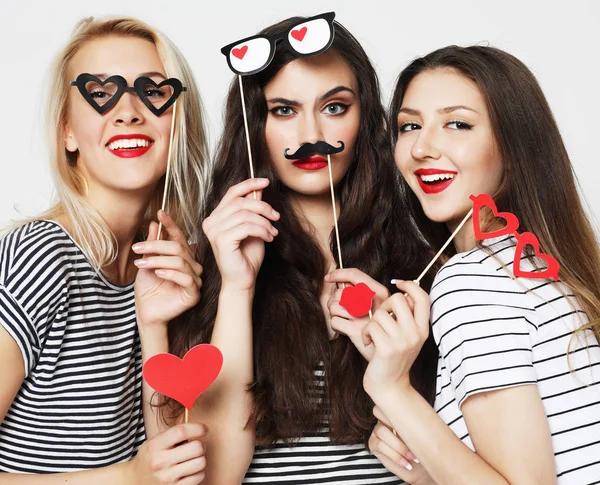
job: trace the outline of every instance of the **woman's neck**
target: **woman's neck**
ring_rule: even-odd
[[[465,252],[470,250],[476,247],[477,242],[472,222],[471,220],[466,222],[453,239],[453,243],[458,253]],[[446,224],[450,232],[453,233],[463,220],[464,216],[461,217],[461,218],[447,222]]]
[[[137,257],[130,248],[136,241],[140,228],[144,221],[144,217],[151,198],[155,190],[155,187],[142,191],[133,191],[129,192],[113,190],[89,183],[86,198],[97,211],[112,232],[117,242],[117,254],[115,260],[110,264],[102,268],[103,272],[111,282],[120,285],[130,284],[135,278],[137,270],[133,262]],[[70,227],[70,221],[62,221],[66,227]]]

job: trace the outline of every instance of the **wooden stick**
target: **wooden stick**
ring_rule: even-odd
[[[249,129],[246,110],[244,94],[242,76],[238,75],[242,108],[245,129],[247,148],[249,159],[250,172],[251,178],[254,178],[253,160],[252,157],[250,140],[249,135]],[[257,199],[256,191],[253,192],[254,199]]]
[[[177,100],[173,106],[173,107],[170,138],[169,142],[167,171],[166,172],[164,189],[161,209],[165,211],[168,190],[171,167],[172,149],[176,116]],[[157,240],[160,240],[162,228],[162,224],[160,221],[158,231]]]
[[[451,242],[454,238],[471,216],[473,212],[473,207],[471,209],[446,242],[423,271],[420,275],[415,281],[415,283],[420,284],[420,281],[425,275],[437,260],[442,253]]]
[[[331,195],[333,211],[334,223],[336,238],[337,249],[340,269],[344,269],[343,265],[339,232],[336,204],[332,174],[331,163],[331,158],[330,154],[327,155],[328,163],[328,167],[330,186]],[[372,319],[372,312],[369,308],[369,318]],[[342,287],[345,288],[345,283],[342,283]]]
[[[186,408],[185,407],[184,422],[186,424],[188,423],[189,413],[188,409]]]

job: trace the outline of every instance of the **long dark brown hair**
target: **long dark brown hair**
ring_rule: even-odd
[[[459,47],[448,46],[417,59],[401,72],[395,88],[389,114],[389,127],[393,143],[397,142],[398,130],[397,118],[406,91],[412,80],[420,73],[434,69],[452,69],[475,83],[483,95],[490,118],[494,137],[500,150],[503,166],[503,174],[500,185],[493,197],[499,210],[511,212],[520,219],[519,232],[532,232],[538,237],[541,250],[555,257],[561,265],[560,278],[573,292],[591,321],[585,328],[591,328],[600,341],[600,249],[578,194],[575,175],[560,133],[548,103],[534,75],[523,63],[513,56],[497,48],[482,46]],[[402,180],[403,190],[408,193],[409,206],[419,228],[433,247],[442,246],[449,234],[445,224],[432,222],[426,217],[416,196],[409,190],[406,182]]]
[[[326,260],[315,238],[304,229],[300,219],[295,213],[289,194],[279,180],[270,160],[265,138],[265,125],[268,112],[263,89],[285,65],[296,58],[279,44],[272,62],[264,71],[244,78],[244,88],[256,176],[269,178],[271,182],[262,197],[283,215],[275,225],[280,232],[272,243],[267,244],[265,258],[257,278],[253,309],[254,381],[251,387],[254,399],[254,409],[250,419],[256,430],[256,444],[264,446],[272,445],[276,440],[299,437],[318,430],[326,416],[330,427],[330,436],[336,443],[355,443],[367,438],[374,423],[371,400],[361,387],[366,362],[345,335],[329,341],[325,318],[319,301],[327,269]],[[350,168],[336,189],[341,208],[339,223],[342,250],[345,266],[358,268],[385,285],[394,277],[414,279],[428,262],[424,245],[407,213],[386,129],[386,116],[381,101],[378,79],[366,54],[355,38],[337,22],[332,48],[351,68],[358,82],[361,116],[355,158]],[[215,208],[229,187],[250,177],[239,89],[237,79],[230,86],[226,104],[224,131],[218,149],[205,214],[198,224]],[[205,236],[199,243],[198,258],[204,266],[202,299],[199,305],[169,326],[171,350],[180,355],[199,342],[210,342],[216,314],[220,283],[220,275],[208,241]],[[433,401],[438,350],[430,339],[411,374],[415,386],[428,400]],[[315,368],[321,361],[324,365],[329,398],[319,404],[308,398],[314,379]],[[283,32],[304,19],[295,16],[262,31],[267,35]]]

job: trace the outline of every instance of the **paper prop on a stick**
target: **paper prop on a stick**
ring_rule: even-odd
[[[498,212],[496,205],[490,196],[485,194],[481,194],[477,196],[470,195],[470,198],[473,202],[473,220],[475,236],[477,240],[482,240],[512,234],[517,240],[517,245],[513,262],[513,274],[518,277],[537,278],[552,278],[557,282],[559,279],[558,275],[560,268],[559,263],[551,256],[540,252],[539,247],[539,242],[536,236],[530,232],[518,233],[519,222],[517,217],[513,214],[509,212]],[[524,250],[527,245],[531,245],[535,251],[535,257],[544,260],[547,265],[547,269],[540,271],[525,271],[521,270],[521,256]],[[496,218],[503,218],[506,222],[506,226],[499,230],[488,232],[481,232],[480,213],[480,209],[485,206],[489,207]]]
[[[187,90],[178,78],[169,78],[157,83],[149,77],[143,76],[136,79],[133,86],[128,86],[127,80],[119,75],[114,75],[104,79],[88,73],[82,73],[77,76],[76,80],[70,82],[70,86],[76,86],[83,97],[99,114],[103,115],[118,103],[121,97],[126,93],[134,93],[155,116],[160,116],[173,105],[173,110],[169,143],[167,167],[162,204],[162,210],[165,210],[170,176],[172,145],[174,133],[176,114],[176,102],[181,93]],[[127,145],[114,149],[124,151],[121,155],[134,156],[134,151],[141,152],[147,151],[147,147],[129,146]],[[162,222],[159,226],[157,239],[160,239],[162,228]]]
[[[281,34],[272,36],[256,35],[242,39],[223,47],[221,51],[226,57],[230,69],[239,76],[256,74],[266,68],[273,59],[277,42],[283,42],[287,49],[296,56],[301,57],[316,55],[325,51],[331,46],[334,36],[334,12],[328,12],[301,21]]]
[[[143,376],[147,383],[156,391],[181,403],[186,408],[186,423],[187,421],[187,412],[191,410],[196,400],[215,380],[218,376],[222,367],[223,359],[222,354],[218,348],[209,344],[200,344],[189,350],[182,359],[174,355],[167,353],[158,354],[147,360],[143,367]]]
[[[242,76],[255,74],[266,68],[271,62],[274,56],[277,43],[282,41],[287,49],[299,57],[313,56],[325,51],[331,46],[334,36],[334,12],[328,12],[299,22],[283,33],[271,36],[257,35],[245,38],[223,47],[221,51],[226,58],[230,68],[238,77],[249,163],[250,175],[254,179],[254,171],[243,85]],[[256,192],[252,193],[256,199]]]
[[[530,232],[518,233],[519,222],[517,217],[509,212],[499,212],[492,198],[486,194],[481,194],[477,196],[471,195],[470,198],[473,202],[473,206],[466,216],[415,282],[418,283],[431,267],[471,216],[473,217],[473,226],[475,237],[478,241],[513,234],[517,240],[517,245],[513,262],[513,274],[518,277],[537,278],[552,278],[557,281],[559,280],[558,274],[560,269],[559,263],[552,256],[539,252],[539,242],[536,236]],[[540,271],[521,271],[521,256],[526,245],[531,245],[535,251],[535,257],[544,260],[547,265],[547,269]],[[485,232],[481,229],[480,211],[483,206],[488,206],[496,219],[504,219],[505,227],[493,231]],[[397,280],[392,280],[393,285]]]
[[[344,288],[340,301],[340,305],[346,309],[351,316],[360,317],[367,315],[371,311],[372,301],[376,293],[370,289],[369,286],[362,282],[352,286],[348,286]]]

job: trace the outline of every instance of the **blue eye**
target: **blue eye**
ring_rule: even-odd
[[[456,130],[470,130],[473,126],[463,121],[457,120],[453,121],[451,121],[446,124],[447,127]]]
[[[292,108],[288,106],[280,106],[274,108],[270,110],[274,115],[288,117],[286,116],[291,116],[294,112]]]
[[[337,102],[339,103],[332,103],[326,106],[325,109],[328,114],[335,115],[339,115],[343,113],[348,109],[349,105],[341,103]]]
[[[416,123],[411,122],[407,122],[400,125],[398,129],[399,132],[402,133],[420,129],[420,126]]]

